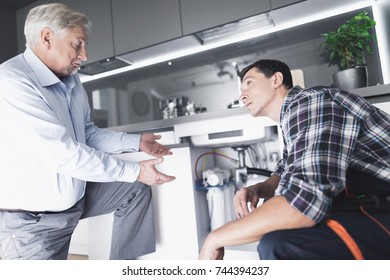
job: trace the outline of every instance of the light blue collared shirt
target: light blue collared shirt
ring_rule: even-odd
[[[137,178],[140,170],[139,163],[131,162],[118,159],[108,154],[135,151],[139,150],[140,135],[134,135],[97,128],[90,119],[90,110],[86,93],[77,75],[68,76],[61,81],[28,47],[25,52],[0,65],[0,111],[2,118],[2,125],[0,131],[0,208],[13,209],[23,209],[33,211],[61,211],[69,208],[84,196],[86,181],[96,181],[100,182],[121,181],[134,182]]]

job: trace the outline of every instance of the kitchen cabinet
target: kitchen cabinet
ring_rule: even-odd
[[[141,257],[141,259],[178,259],[185,260],[196,259],[198,255],[201,239],[208,231],[208,214],[205,193],[194,190],[193,169],[190,147],[186,146],[180,146],[171,149],[174,155],[164,157],[164,162],[156,166],[159,170],[167,174],[176,176],[175,180],[160,186],[152,186],[152,198],[156,236],[156,252]],[[108,259],[110,250],[111,233],[113,218],[113,214],[110,214],[102,216],[89,218],[89,259]],[[118,157],[127,160],[138,161],[152,158],[141,151],[137,153],[126,153],[118,155]],[[203,226],[198,222],[203,220]],[[200,216],[206,217],[200,220]]]
[[[24,28],[25,22],[27,15],[30,10],[31,9],[36,6],[53,2],[57,2],[59,1],[39,0],[33,3],[22,8],[17,10],[16,13],[16,26],[17,46],[17,52],[18,54],[24,52],[26,42],[24,34]]]
[[[88,219],[83,219],[85,220],[80,220],[72,235],[70,244],[69,249],[69,254],[82,255],[88,255]]]
[[[114,38],[115,54],[118,55],[122,54],[173,39],[183,36],[182,35],[180,15],[179,0],[145,0],[141,1],[131,0],[112,0],[113,26]]]
[[[277,9],[286,6],[294,4],[300,2],[305,1],[307,0],[271,0],[271,9]]]
[[[111,57],[120,55],[151,46],[203,30],[251,16],[269,11],[271,7],[270,0],[265,1],[251,0],[238,1],[228,0],[162,0],[158,1],[150,0],[141,1],[131,0],[87,0],[83,1],[73,0],[57,0],[87,15],[92,20],[92,27],[87,48],[88,54],[87,65]],[[18,54],[25,50],[24,23],[28,11],[35,6],[54,1],[40,0],[17,11],[17,44]],[[286,5],[297,1],[289,0],[274,0],[276,6]]]
[[[87,63],[92,63],[106,58],[113,57],[114,55],[113,37],[111,15],[111,7],[110,0],[85,0],[81,1],[77,0],[61,0],[60,2],[70,7],[87,15],[90,19],[92,23],[91,33],[88,36],[88,43],[87,47],[88,55],[88,59]]]
[[[234,0],[180,0],[180,4],[182,17],[183,35],[191,34],[197,32],[251,16],[269,11],[271,7],[269,0],[265,1],[253,0],[244,0],[240,1]]]
[[[15,15],[13,11],[5,7],[0,6],[0,17],[2,25],[7,27],[0,30],[0,34],[1,38],[5,38],[2,45],[0,52],[0,63],[5,61],[12,57],[16,54],[16,35],[14,31],[16,27]]]

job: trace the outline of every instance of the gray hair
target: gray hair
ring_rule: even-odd
[[[89,33],[91,28],[91,22],[87,16],[71,9],[65,5],[60,3],[53,3],[37,6],[30,10],[25,21],[24,33],[26,38],[26,45],[31,48],[35,46],[39,41],[41,30],[46,27],[52,30],[56,34],[60,36],[66,35],[67,31],[75,27],[78,27],[83,29],[85,33]]]

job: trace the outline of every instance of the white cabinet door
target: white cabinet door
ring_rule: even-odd
[[[83,219],[85,220],[80,220],[72,235],[72,236],[69,249],[69,254],[83,255],[87,255],[89,254],[88,247],[88,219]]]
[[[167,174],[176,176],[176,180],[159,186],[152,186],[155,230],[156,230],[156,252],[144,256],[139,259],[157,259],[162,260],[177,259],[186,260],[197,259],[199,250],[195,204],[195,198],[191,162],[190,151],[189,147],[172,148],[173,155],[164,157],[164,162],[156,166],[159,170]],[[111,239],[111,233],[113,214],[100,217],[89,218],[89,259],[108,259]],[[141,152],[138,153],[129,153],[118,155],[120,158],[134,161],[138,161],[150,158],[151,157]]]
[[[172,182],[159,186],[152,186],[155,225],[156,233],[156,252],[143,257],[140,259],[197,259],[199,250],[195,208],[194,189],[190,156],[190,149],[186,147],[182,148],[173,149],[173,155],[165,157],[164,163],[159,166],[160,171],[173,175],[177,178]]]

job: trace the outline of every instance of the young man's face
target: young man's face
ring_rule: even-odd
[[[275,97],[274,79],[274,75],[268,78],[256,68],[251,68],[245,75],[242,80],[241,85],[241,93],[240,98],[243,102],[252,116],[256,117],[259,116],[270,116],[271,110],[271,104]]]
[[[51,62],[49,68],[59,77],[63,76],[67,76],[73,74],[77,72],[82,62],[87,60],[87,50],[86,52],[87,37],[85,33],[82,28],[76,28],[69,29],[68,33],[64,36],[52,35],[51,46],[50,60]]]

